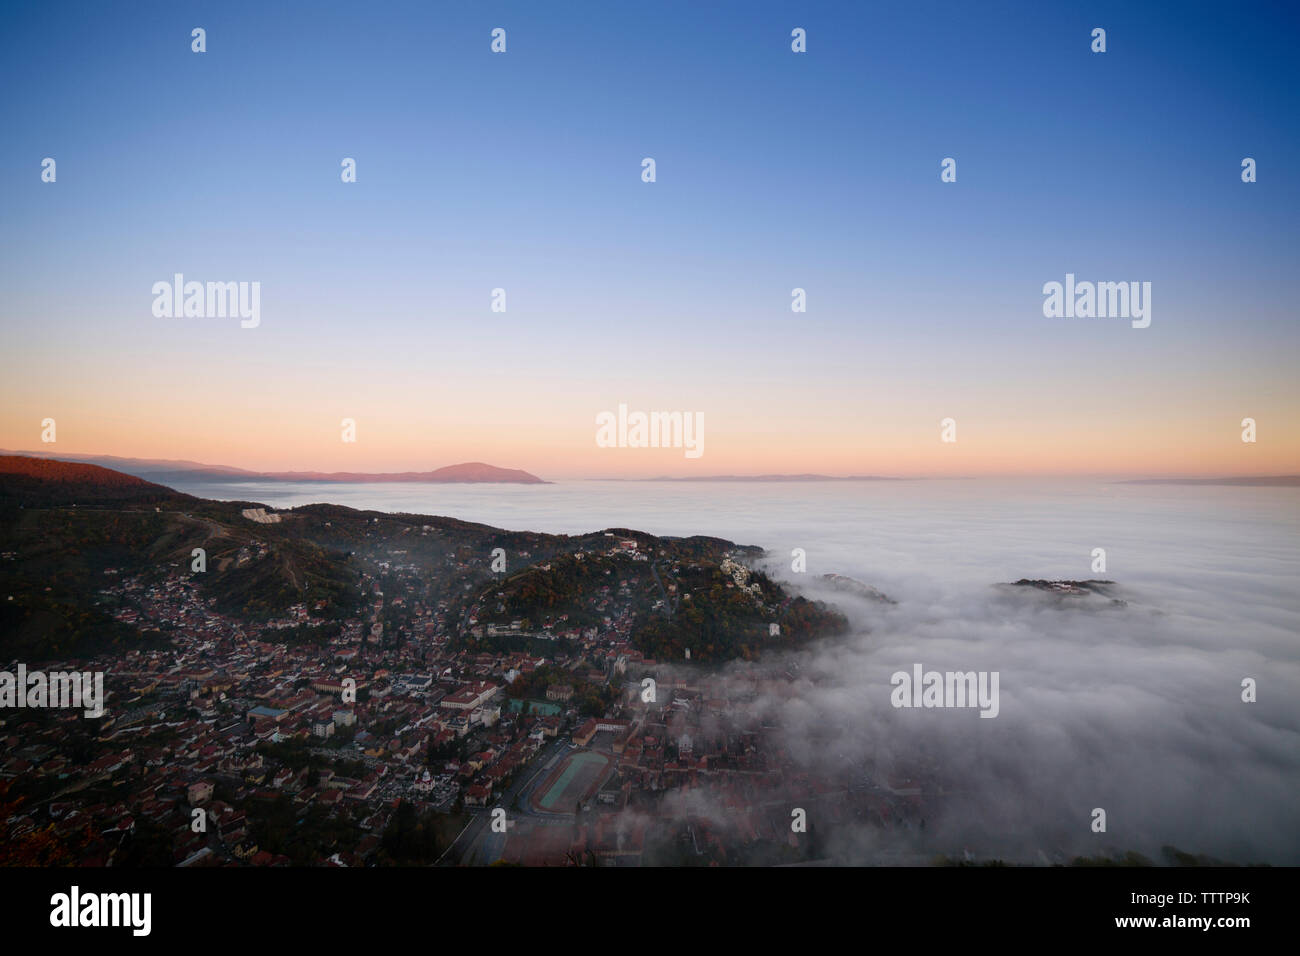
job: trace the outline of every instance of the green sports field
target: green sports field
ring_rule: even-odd
[[[592,751],[578,751],[568,756],[535,793],[532,798],[535,808],[547,812],[571,812],[576,802],[589,799],[601,782],[610,766],[610,759],[605,755]]]

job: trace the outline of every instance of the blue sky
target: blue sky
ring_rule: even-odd
[[[444,406],[478,381],[527,381],[539,366],[592,393],[592,409],[629,397],[702,408],[715,399],[702,381],[764,393],[845,382],[817,400],[868,414],[880,401],[850,379],[907,374],[913,407],[950,388],[953,403],[994,381],[1007,398],[1104,379],[1129,396],[1152,384],[1168,398],[1195,375],[1223,382],[1226,419],[1255,386],[1274,415],[1297,407],[1287,383],[1298,345],[1295,292],[1297,184],[1287,165],[1297,152],[1296,7],[1285,4],[614,4],[81,3],[17,7],[0,45],[6,90],[0,158],[4,300],[0,315],[14,376],[4,398],[28,418],[59,389],[125,375],[144,399],[166,404],[186,380],[205,391],[235,380],[253,412],[262,362],[343,388],[382,389],[398,366],[423,363],[448,381],[448,391],[407,395]],[[255,340],[222,327],[160,329],[147,310],[149,285],[180,270],[195,279],[260,279],[266,319]],[[1120,323],[1045,324],[1040,286],[1071,271],[1083,278],[1153,282],[1154,324],[1141,338]],[[165,373],[197,352],[208,360],[183,381]],[[508,288],[509,313],[487,313],[488,289]],[[4,445],[26,447],[19,424],[0,420]],[[808,289],[808,314],[789,313],[791,287]],[[1241,157],[1258,159],[1259,183],[1240,183]],[[58,184],[39,182],[42,157],[58,159]],[[343,156],[358,160],[358,183],[339,183]],[[939,161],[957,159],[958,182],[939,183]],[[492,55],[489,31],[507,29],[508,53]],[[790,52],[792,27],[808,30],[808,53]],[[643,156],[656,158],[658,182],[639,181]],[[207,53],[191,53],[189,31],[207,29]],[[1090,52],[1090,30],[1107,29],[1107,53]],[[1065,352],[1078,359],[1068,370],[1045,368]],[[479,420],[488,426],[504,415],[491,401]],[[558,422],[567,405],[541,414]]]

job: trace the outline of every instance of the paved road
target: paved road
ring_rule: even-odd
[[[670,618],[677,613],[678,605],[678,597],[669,595],[660,577],[654,562],[650,562],[650,569],[656,583],[659,587],[665,603],[665,608],[666,616]]]
[[[507,808],[507,813],[532,815],[525,809],[521,810],[515,807],[517,796],[529,786],[546,767],[552,758],[567,751],[568,740],[558,739],[537,752],[522,773],[516,774],[516,780],[503,793],[493,808],[473,811],[474,816],[435,865],[445,866],[480,863],[490,863],[497,859],[504,848],[504,835],[492,833],[487,829],[491,819],[491,809],[498,807]],[[488,839],[479,844],[486,831]],[[525,776],[528,769],[534,770]]]

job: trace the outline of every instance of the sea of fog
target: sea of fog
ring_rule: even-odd
[[[577,481],[535,486],[488,485],[193,483],[177,489],[209,498],[250,500],[281,508],[321,501],[368,509],[451,516],[516,530],[573,533],[623,526],[662,535],[708,534],[766,548],[770,573],[814,596],[832,600],[851,616],[854,634],[798,652],[795,688],[757,704],[785,734],[794,758],[831,774],[858,767],[868,779],[924,769],[949,793],[923,831],[902,833],[865,827],[838,832],[846,858],[862,862],[921,859],[937,852],[1042,863],[1086,854],[1138,851],[1159,862],[1164,844],[1234,862],[1300,863],[1300,489],[1126,484],[1099,481],[973,479],[814,483],[704,483]],[[979,718],[977,710],[894,708],[890,675],[919,663],[927,670],[999,672],[1000,709],[996,719]],[[1098,599],[1061,602],[1036,591],[995,587],[1022,578],[1113,579],[1126,606]],[[835,571],[875,586],[899,603],[885,606],[826,589],[819,576]],[[1093,549],[1105,548],[1106,573],[1092,572]],[[1244,678],[1257,680],[1257,701],[1242,701]],[[806,552],[806,573],[791,571],[791,551]],[[1092,831],[1096,808],[1106,810],[1106,832]]]

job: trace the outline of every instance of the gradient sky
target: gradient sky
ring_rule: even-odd
[[[1292,4],[280,3],[26,4],[10,8],[0,46],[0,123],[0,448],[198,460],[258,469],[408,470],[476,459],[553,478],[741,473],[1218,475],[1300,473],[1297,270],[1300,15]],[[179,272],[197,281],[261,281],[261,327],[241,330],[237,319],[155,319],[150,286]],[[1152,282],[1152,321],[1043,318],[1041,286],[1070,272],[1082,279]],[[705,453],[596,447],[595,415],[618,407],[703,413]],[[57,446],[39,443],[44,417],[58,421]],[[358,183],[340,183],[341,158],[357,159]],[[508,53],[492,55],[489,32],[508,30]],[[1256,418],[1259,442],[1240,442],[1240,420]],[[794,26],[808,30],[808,53],[789,51]],[[958,182],[940,183],[940,160],[957,159]],[[957,419],[958,442],[938,441],[943,417]],[[492,288],[507,289],[508,313],[489,311]],[[358,443],[340,441],[341,418],[357,419]],[[208,52],[191,53],[190,29],[206,28]],[[1240,182],[1244,156],[1258,160],[1258,183]],[[1107,29],[1108,53],[1090,52],[1090,31]],[[794,286],[807,289],[808,313],[790,312]],[[40,182],[45,156],[58,160],[58,182]],[[640,181],[644,156],[656,158],[658,182]]]

